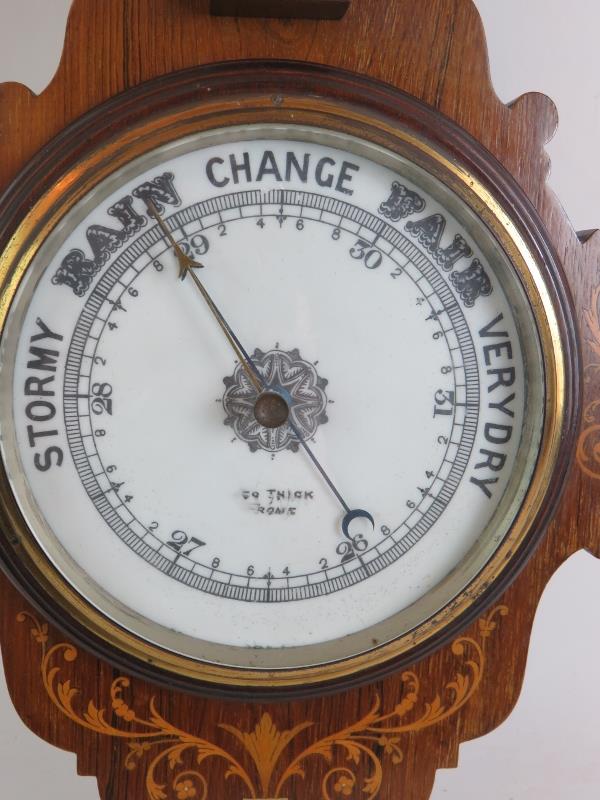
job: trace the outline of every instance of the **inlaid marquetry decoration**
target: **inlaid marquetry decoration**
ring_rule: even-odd
[[[600,399],[596,397],[585,405],[583,413],[583,429],[578,440],[577,453],[577,462],[582,471],[588,476],[600,481]],[[598,285],[592,293],[590,305],[584,311],[584,319],[587,329],[586,342],[594,354],[599,360],[586,365],[584,372],[584,388],[589,389],[593,384],[600,374],[600,285]]]
[[[497,628],[498,618],[508,614],[507,606],[498,606],[478,621],[478,637],[459,637],[452,643],[451,650],[457,661],[455,676],[432,696],[425,698],[418,675],[409,669],[402,674],[401,700],[388,711],[383,709],[380,697],[375,693],[370,711],[360,719],[322,738],[312,738],[296,756],[290,756],[290,744],[301,736],[306,739],[315,730],[315,722],[309,719],[288,730],[279,730],[268,712],[261,715],[252,731],[244,731],[233,725],[219,723],[214,740],[177,728],[161,714],[153,697],[146,712],[137,711],[127,693],[131,686],[129,678],[119,677],[112,682],[109,704],[100,709],[91,699],[86,705],[79,690],[62,671],[79,657],[77,648],[66,642],[50,644],[48,626],[26,612],[18,613],[17,621],[31,623],[31,634],[41,648],[40,673],[46,694],[55,707],[75,724],[96,734],[126,741],[129,749],[122,764],[126,770],[145,769],[147,797],[153,800],[209,800],[211,788],[201,768],[209,757],[222,761],[230,800],[287,800],[291,778],[303,778],[307,760],[319,759],[323,765],[320,800],[357,797],[372,800],[379,795],[385,770],[399,768],[403,760],[403,737],[440,723],[456,714],[477,692],[484,675],[486,664],[486,641]],[[364,761],[370,765],[367,779],[359,781],[355,772]]]

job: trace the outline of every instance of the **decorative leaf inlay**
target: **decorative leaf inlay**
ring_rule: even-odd
[[[600,480],[600,399],[593,399],[583,409],[583,419],[584,427],[579,437],[576,454],[577,462],[583,473],[596,480]],[[584,320],[588,329],[585,338],[586,342],[596,356],[600,357],[600,285],[598,285],[592,294],[590,306],[584,309]],[[584,386],[589,387],[597,378],[600,373],[600,363],[591,363],[585,366],[584,375]]]
[[[134,770],[146,758],[146,788],[148,800],[209,800],[210,785],[200,768],[210,758],[223,761],[228,796],[233,800],[283,800],[289,795],[291,778],[304,779],[307,763],[320,758],[327,769],[323,774],[320,800],[355,798],[374,800],[380,792],[384,775],[384,762],[396,768],[403,762],[402,737],[440,723],[457,713],[477,692],[484,674],[486,641],[496,629],[498,617],[508,614],[506,606],[499,606],[479,621],[477,638],[461,637],[452,642],[451,651],[457,659],[457,672],[438,694],[423,700],[419,678],[412,670],[401,674],[402,698],[389,713],[383,713],[379,696],[375,695],[371,709],[355,723],[308,744],[293,759],[286,756],[290,744],[316,724],[307,720],[288,730],[280,731],[269,713],[263,713],[251,732],[243,731],[233,725],[222,723],[215,728],[231,737],[237,746],[226,749],[215,742],[179,729],[168,722],[157,710],[155,698],[150,699],[146,716],[140,716],[122,695],[130,686],[129,678],[119,677],[112,682],[110,694],[110,711],[89,701],[85,711],[78,711],[76,702],[81,692],[69,680],[59,681],[62,666],[55,665],[58,659],[70,664],[79,657],[76,648],[66,642],[48,646],[48,627],[26,611],[19,613],[17,619],[20,623],[30,620],[32,635],[41,648],[40,673],[47,695],[56,708],[74,723],[96,734],[128,740],[128,752],[124,761],[125,769]],[[166,782],[160,782],[158,775],[167,775]]]

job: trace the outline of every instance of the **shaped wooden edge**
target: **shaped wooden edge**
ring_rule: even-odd
[[[469,707],[484,707],[495,680],[490,668],[499,653],[499,640],[512,612],[503,604],[492,607],[467,631],[436,655],[424,671],[421,664],[385,682],[331,698],[284,704],[233,704],[176,695],[117,673],[62,638],[5,582],[2,587],[3,635],[11,626],[13,646],[27,656],[28,674],[13,675],[14,661],[5,657],[7,672],[22,719],[50,743],[78,753],[78,773],[97,776],[101,796],[108,800],[194,797],[235,800],[246,798],[283,800],[287,797],[329,800],[337,793],[369,799],[395,797],[400,786],[405,797],[429,797],[437,767],[455,766],[461,729],[469,724]],[[32,694],[39,705],[45,704],[44,714],[33,717],[30,707]],[[5,611],[22,608],[14,615]]]
[[[0,186],[6,186],[28,159],[65,125],[116,92],[170,71],[225,59],[292,58],[358,71],[392,84],[436,107],[471,133],[515,176],[544,222],[570,285],[582,354],[583,394],[581,430],[558,510],[540,547],[494,609],[448,646],[407,671],[377,684],[326,699],[282,704],[232,704],[164,692],[141,681],[114,674],[112,668],[69,644],[28,606],[4,577],[0,580],[2,653],[11,697],[26,724],[46,740],[77,753],[80,774],[97,775],[101,795],[108,800],[198,797],[257,798],[360,796],[368,798],[398,796],[420,800],[429,797],[436,769],[455,765],[460,742],[487,733],[506,718],[516,703],[523,678],[530,631],[539,597],[551,575],[568,556],[583,547],[600,558],[600,234],[594,232],[578,237],[546,182],[549,161],[543,147],[556,129],[556,108],[547,97],[533,92],[505,107],[491,86],[484,35],[479,15],[470,0],[436,0],[429,5],[399,0],[374,15],[371,0],[355,0],[332,34],[332,22],[210,18],[208,3],[131,0],[75,0],[69,19],[65,48],[55,79],[39,97],[17,84],[0,85]],[[398,42],[382,52],[381,41]]]

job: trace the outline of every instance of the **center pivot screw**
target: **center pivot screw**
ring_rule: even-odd
[[[259,395],[254,406],[254,414],[255,418],[260,425],[269,428],[276,428],[281,426],[288,420],[289,414],[289,407],[287,402],[282,396],[275,392],[269,391],[265,391]]]

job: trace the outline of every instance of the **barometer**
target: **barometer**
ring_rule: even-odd
[[[68,613],[135,657],[195,679],[267,687],[337,679],[412,651],[476,606],[485,585],[498,581],[527,542],[548,493],[568,418],[565,391],[574,385],[557,316],[563,313],[547,266],[519,232],[514,214],[481,185],[471,169],[410,132],[411,119],[389,131],[358,100],[353,121],[343,118],[344,105],[293,91],[297,82],[323,79],[318,69],[308,74],[291,65],[269,65],[268,80],[282,85],[282,98],[233,90],[234,109],[209,110],[210,101],[158,114],[100,143],[32,207],[3,261],[9,292],[2,340],[3,460],[12,496],[25,523],[19,543]],[[192,76],[217,88],[230,77],[224,67]],[[238,80],[261,84],[255,66],[235,67]]]
[[[33,605],[19,612],[40,649],[42,682],[53,711],[94,733],[130,741],[125,765],[133,770],[151,746],[163,746],[146,774],[146,792],[156,800],[167,796],[156,771],[169,768],[173,797],[255,797],[377,796],[385,787],[381,757],[402,761],[401,733],[440,726],[469,702],[483,680],[486,641],[515,609],[500,598],[522,570],[554,518],[576,448],[581,372],[572,293],[555,241],[524,187],[483,144],[421,93],[355,63],[309,57],[257,44],[256,49],[230,46],[220,57],[179,64],[106,100],[69,124],[22,168],[5,194],[2,208],[0,381],[2,562],[7,575]],[[236,701],[237,714],[256,716],[253,734],[230,722],[219,700],[194,700],[223,717],[200,733],[169,723],[152,698],[147,719],[124,694],[130,678],[115,678],[108,700],[117,723],[96,700],[76,711],[72,683],[58,678],[60,658],[77,662],[80,647],[94,658],[191,704],[179,691]],[[237,25],[259,37],[302,35],[318,30],[325,50],[339,32],[355,29],[369,4],[358,1],[343,22],[217,20],[200,8],[185,14],[224,36]],[[328,710],[322,737],[286,765],[281,752],[317,719],[298,720],[298,697],[315,697],[333,711],[360,688],[369,706],[336,727]],[[439,664],[450,655],[424,705],[415,664]],[[214,737],[235,736],[254,761],[261,784]],[[229,766],[214,785],[185,762],[191,756],[201,765],[208,756]],[[314,793],[300,782],[307,768],[335,754],[351,760],[313,774]],[[48,619],[74,644],[49,645]],[[318,4],[300,4],[291,14],[319,16]],[[579,461],[592,472],[586,438],[579,442]],[[322,15],[339,16],[346,5],[329,3]],[[273,722],[273,715],[289,712],[295,724]]]

